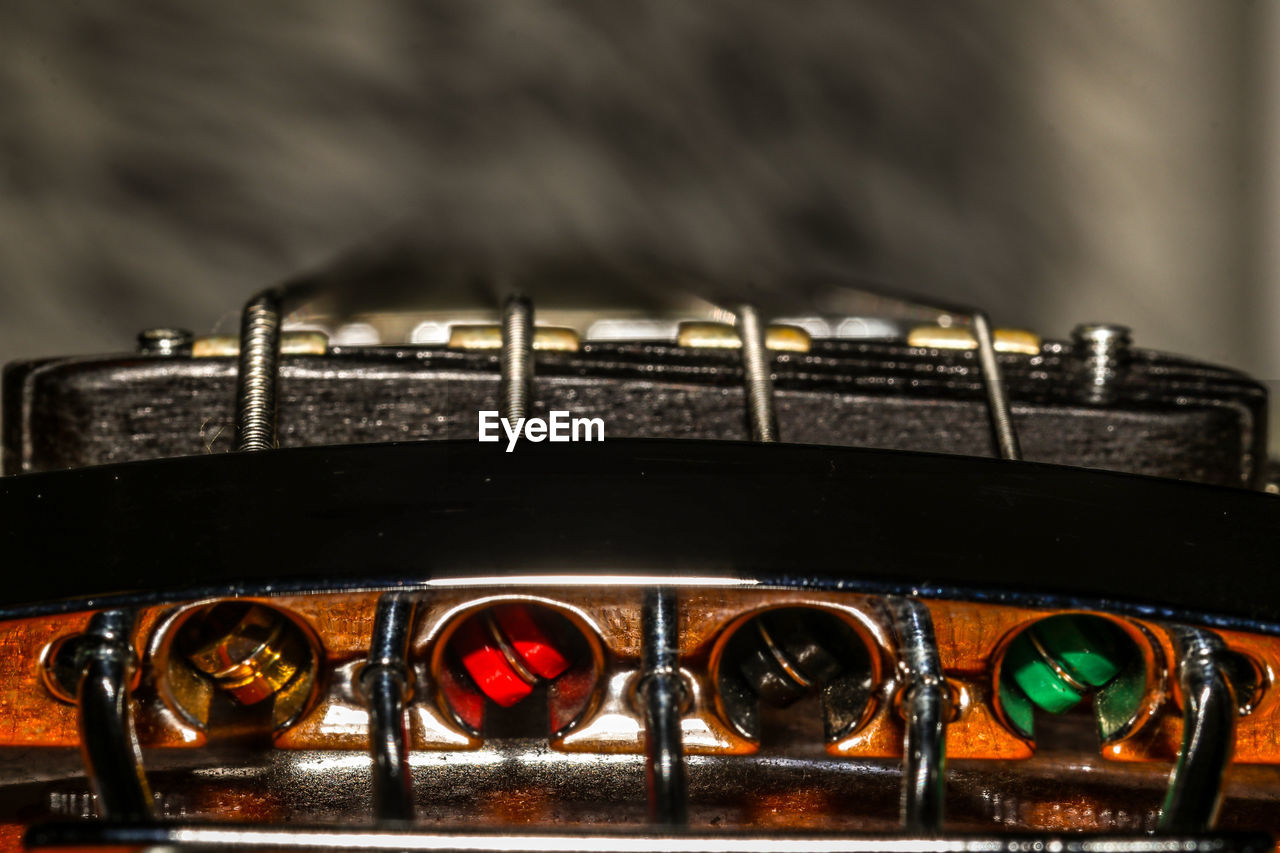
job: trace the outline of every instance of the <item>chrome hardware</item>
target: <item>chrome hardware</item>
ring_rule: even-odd
[[[137,345],[139,353],[162,355],[172,355],[177,354],[191,347],[194,339],[193,333],[188,330],[177,328],[152,328],[141,331],[137,337]]]
[[[752,305],[742,304],[736,310],[738,332],[742,343],[742,359],[744,379],[744,389],[747,402],[752,441],[776,443],[778,430],[773,395],[771,368],[772,356],[766,351],[762,322],[756,309]]]
[[[943,825],[945,782],[945,733],[950,714],[950,693],[944,678],[930,614],[925,603],[913,599],[891,598],[887,600],[898,645],[899,662],[905,684],[902,691],[901,710],[906,722],[904,737],[903,777],[900,806],[901,823],[905,831],[926,833],[939,831]]]
[[[978,345],[978,355],[987,396],[989,412],[1000,457],[1007,460],[1021,460],[1021,451],[1011,414],[1006,385],[996,355],[990,324],[985,312],[976,311],[971,314],[972,329]]]
[[[276,446],[277,388],[281,330],[281,296],[278,291],[268,290],[249,300],[242,313],[236,393],[236,451],[252,451],[272,449]]]
[[[406,732],[405,707],[410,695],[410,670],[406,659],[408,642],[416,604],[412,598],[400,593],[387,593],[379,599],[375,616],[371,647],[367,664],[360,674],[360,685],[370,709],[370,741],[373,764],[374,817],[383,821],[412,821],[414,811]]]
[[[501,356],[502,390],[502,417],[513,422],[527,417],[533,390],[533,304],[523,297],[514,296],[509,298],[504,308]]]
[[[1180,654],[1178,672],[1183,704],[1183,730],[1180,750],[1161,812],[1159,827],[1162,832],[1205,832],[1213,826],[1221,802],[1223,776],[1233,751],[1239,707],[1225,668],[1226,647],[1216,635],[1203,629],[1175,627],[1170,631]]]
[[[63,643],[49,662],[49,677],[65,690],[73,684],[78,713],[78,726],[82,757],[100,817],[114,821],[144,821],[150,818],[152,799],[130,710],[130,684],[137,667],[137,658],[131,643],[135,614],[127,609],[98,612],[90,620],[86,632]]]
[[[646,590],[642,615],[642,675],[639,690],[644,715],[646,768],[650,821],[662,825],[680,825],[687,822],[687,795],[681,725],[684,686],[678,671],[678,618],[676,592],[669,587]]]
[[[1085,369],[1085,397],[1089,402],[1104,403],[1114,398],[1114,386],[1129,361],[1132,342],[1130,329],[1126,326],[1114,324],[1091,323],[1076,326],[1072,333],[1076,357],[1081,360]]]
[[[854,835],[823,833],[684,832],[676,834],[602,832],[552,833],[413,831],[375,831],[364,828],[262,826],[242,823],[127,826],[79,822],[36,827],[25,836],[26,847],[37,849],[64,847],[161,847],[172,850],[182,849],[370,851],[451,851],[455,853],[752,853],[766,850],[775,853],[917,853],[925,850],[940,853],[1193,853],[1270,853],[1274,844],[1265,833],[1154,836],[1143,834],[1015,833],[995,835]]]

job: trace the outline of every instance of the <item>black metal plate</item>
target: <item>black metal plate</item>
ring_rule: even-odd
[[[1040,355],[1001,354],[1025,459],[1229,485],[1260,487],[1265,444],[1265,389],[1238,373],[1139,349],[1114,389],[1115,397],[1107,406],[1086,401],[1087,377],[1068,346],[1048,344]],[[61,359],[43,364],[12,364],[5,373],[4,470],[11,474],[226,450],[233,444],[234,358],[134,357]],[[973,351],[927,350],[892,342],[817,341],[809,353],[779,353],[773,362],[781,439],[797,443],[986,455],[994,452],[984,392]],[[389,348],[336,349],[328,355],[284,358],[280,377],[280,443],[287,447],[475,437],[477,410],[498,408],[498,355],[492,351]],[[736,351],[684,348],[661,344],[590,344],[577,353],[538,353],[534,414],[554,408],[604,420],[611,438],[747,439],[740,356]]]

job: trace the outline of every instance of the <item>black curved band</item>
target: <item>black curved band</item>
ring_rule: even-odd
[[[399,586],[438,577],[584,572],[745,576],[776,583],[1051,605],[1074,605],[1280,633],[1280,499],[1262,493],[1031,463],[889,451],[698,441],[607,440],[602,443],[504,445],[462,441],[305,448],[143,462],[0,478],[0,552],[10,570],[0,594],[0,617],[119,603],[174,599],[195,592],[266,592],[314,588]]]

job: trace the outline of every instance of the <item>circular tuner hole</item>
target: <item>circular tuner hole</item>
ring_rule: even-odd
[[[766,610],[733,628],[717,664],[716,680],[722,709],[729,722],[744,736],[760,741],[763,731],[782,728],[794,736],[805,721],[817,716],[790,712],[777,721],[772,711],[815,700],[820,704],[824,738],[831,742],[847,735],[863,724],[870,710],[875,673],[874,659],[866,640],[848,621],[829,611],[805,607]]]
[[[298,720],[315,693],[319,656],[318,644],[296,619],[277,608],[255,602],[225,601],[197,608],[178,617],[161,649],[163,676],[162,692],[181,715],[200,728],[228,735],[278,731]]]
[[[1083,614],[1064,614],[1040,620],[1020,631],[1007,647],[999,668],[999,702],[1005,719],[1022,736],[1033,739],[1037,712],[1061,715],[1079,707],[1090,696],[1099,733],[1106,743],[1131,732],[1142,711],[1147,684],[1147,660],[1134,637],[1117,623],[1105,617]]]
[[[447,634],[443,654],[437,655],[435,679],[448,712],[465,728],[475,734],[500,737],[543,737],[565,731],[583,714],[596,688],[598,653],[582,628],[552,607],[521,601],[495,604],[465,615]]]

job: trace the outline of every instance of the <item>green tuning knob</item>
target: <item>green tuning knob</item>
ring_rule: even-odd
[[[1006,718],[1027,737],[1032,735],[1034,710],[1038,708],[1056,714],[1063,713],[1078,704],[1087,693],[1104,688],[1119,675],[1125,663],[1123,636],[1117,627],[1100,617],[1065,615],[1042,620],[1020,634],[1009,646],[1003,663],[1000,696]]]

